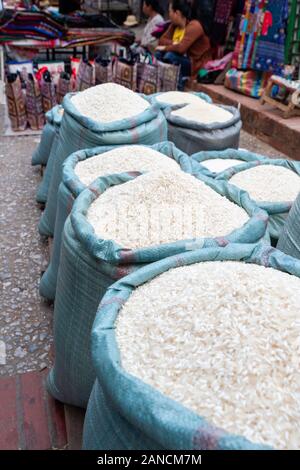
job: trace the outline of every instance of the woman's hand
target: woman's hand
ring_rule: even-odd
[[[165,51],[166,50],[166,46],[162,46],[160,45],[156,47],[156,51]]]

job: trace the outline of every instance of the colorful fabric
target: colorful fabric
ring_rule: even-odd
[[[240,33],[235,48],[233,60],[233,67],[239,69],[250,69],[252,57],[254,51],[257,38],[260,36],[263,23],[263,16],[266,10],[266,6],[269,0],[246,0],[243,13],[240,24]]]
[[[238,40],[236,44],[233,62],[233,67],[244,70],[249,69],[266,72],[269,71],[274,73],[281,74],[284,64],[284,53],[285,33],[288,15],[288,0],[246,0],[244,11],[240,25],[240,32]]]
[[[273,0],[268,2],[264,17],[261,36],[258,40],[257,47],[252,59],[251,67],[256,70],[269,71],[280,75],[284,67],[285,57],[285,41],[288,16],[288,0]]]
[[[257,99],[261,97],[270,77],[270,73],[265,73],[254,71],[239,71],[232,68],[226,73],[225,80],[225,87],[232,90],[239,92],[243,94]]]

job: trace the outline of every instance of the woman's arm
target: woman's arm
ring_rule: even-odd
[[[186,29],[185,34],[181,42],[177,44],[166,44],[166,51],[175,52],[182,55],[186,53],[193,43],[204,35],[204,31],[201,24],[197,21],[192,21],[187,25]]]
[[[168,46],[172,45],[172,41],[174,30],[174,26],[171,24],[164,34],[163,34],[159,40],[159,45],[162,46]]]

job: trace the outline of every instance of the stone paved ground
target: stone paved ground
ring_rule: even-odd
[[[51,364],[51,354],[53,309],[39,298],[38,287],[41,272],[47,266],[48,258],[48,250],[46,242],[38,235],[37,226],[41,212],[35,201],[36,188],[40,181],[39,169],[31,167],[31,156],[38,140],[36,136],[29,137],[0,137],[0,376],[42,369]],[[278,152],[255,138],[243,132],[241,140],[241,147],[270,156],[278,156]]]
[[[46,267],[48,252],[46,243],[42,241],[37,231],[37,225],[41,212],[35,201],[35,192],[40,179],[39,169],[31,167],[30,161],[33,150],[37,144],[37,137],[0,137],[0,375],[10,375],[26,371],[42,369],[50,364],[49,352],[52,340],[51,330],[53,310],[39,298],[38,285],[41,272]]]

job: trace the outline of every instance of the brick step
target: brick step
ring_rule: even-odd
[[[48,372],[46,369],[40,372],[32,372],[9,377],[0,377],[0,450],[35,450],[66,449],[68,444],[65,419],[64,405],[56,401],[46,392],[45,385],[45,380]]]

